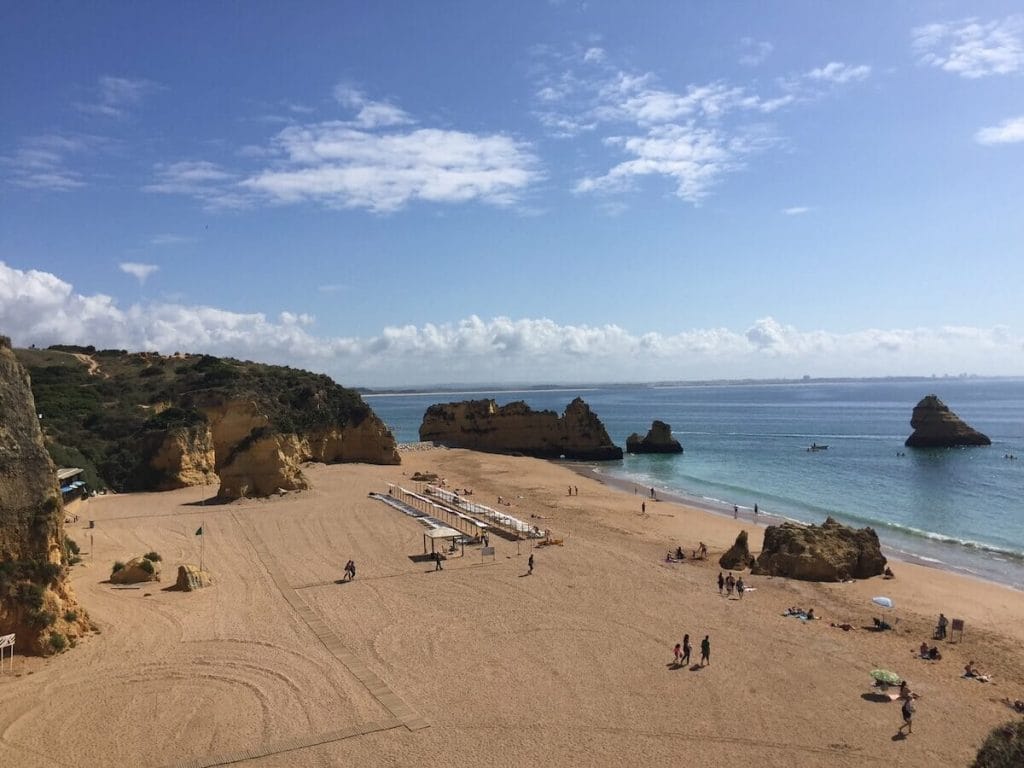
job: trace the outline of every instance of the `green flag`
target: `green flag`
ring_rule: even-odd
[[[195,535],[198,536],[202,536],[203,534],[203,529],[204,528],[200,527],[196,530]]]

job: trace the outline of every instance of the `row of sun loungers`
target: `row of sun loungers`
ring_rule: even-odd
[[[451,506],[459,508],[471,515],[484,518],[497,527],[519,536],[531,538],[542,538],[546,535],[536,527],[522,521],[506,513],[498,511],[484,505],[474,503],[455,493],[429,484],[425,489],[429,495],[434,496],[444,501]]]

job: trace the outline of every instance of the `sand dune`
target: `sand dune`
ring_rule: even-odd
[[[997,699],[1024,696],[1024,594],[913,565],[896,563],[897,580],[825,585],[747,576],[755,590],[741,601],[718,596],[716,555],[730,544],[741,524],[667,502],[649,503],[643,516],[638,498],[557,465],[536,460],[436,449],[406,453],[402,467],[351,465],[309,468],[313,489],[279,498],[202,507],[200,490],[96,498],[79,513],[98,527],[69,531],[89,554],[73,572],[76,590],[102,631],[51,661],[16,658],[16,676],[0,677],[0,766],[215,765],[230,762],[263,766],[392,765],[653,765],[755,763],[760,766],[966,765],[989,728],[1014,716]],[[366,495],[407,480],[414,470],[435,471],[485,504],[512,497],[512,514],[553,530],[566,546],[538,548],[493,537],[497,557],[482,559],[477,547],[447,561],[442,572],[409,557],[423,551],[421,525]],[[899,705],[870,701],[868,672],[879,665],[899,671],[922,695],[912,736],[895,742]],[[112,562],[155,549],[164,556],[164,582],[136,590],[116,590],[104,582]],[[934,664],[913,658],[911,650],[928,636],[939,609],[968,621],[963,643],[942,645],[945,659]],[[215,587],[190,594],[167,591],[176,563],[198,561],[200,523]],[[829,620],[871,624],[871,596],[884,592],[896,601],[897,633],[831,629]],[[703,669],[671,668],[672,646],[686,631],[696,649],[705,633],[712,639],[712,663]],[[667,565],[661,561],[669,547],[694,548],[701,539],[713,550],[709,562]],[[778,615],[791,605],[813,606],[826,620],[806,623]],[[995,678],[985,685],[958,677],[968,657]],[[336,584],[349,558],[358,564],[356,581]],[[535,574],[526,577],[526,557],[535,553]],[[751,529],[751,547],[759,548],[760,532]]]

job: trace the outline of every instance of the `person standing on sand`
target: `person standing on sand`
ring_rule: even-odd
[[[641,510],[642,514],[646,514],[646,503],[644,502],[642,502],[641,506]]]
[[[682,655],[681,646],[678,642],[674,647],[674,663],[677,667],[681,665],[681,659]]]
[[[534,555],[535,554],[531,553],[528,559],[528,575],[532,575],[534,567]]]
[[[738,519],[738,505],[734,505],[734,519]]]
[[[737,594],[741,600],[745,589],[745,585],[741,576],[736,582],[736,586]]]
[[[731,597],[735,586],[735,579],[730,571],[726,579],[726,591],[727,597]]]
[[[434,553],[435,567],[435,572],[443,570],[442,565],[442,557],[440,553],[435,551]]]
[[[704,666],[706,662],[709,666],[710,662],[710,644],[709,637],[707,634],[701,642],[701,657],[700,666]]]
[[[908,734],[912,732],[912,721],[916,708],[913,697],[905,699],[901,709],[901,712],[904,723],[899,727],[898,734],[902,734],[904,728],[906,728]]]
[[[759,510],[758,506],[759,505],[755,503],[753,510],[753,515],[755,522],[756,522]]]
[[[721,570],[718,575],[718,587],[720,595],[723,593],[723,589],[725,584],[725,580]]]
[[[688,665],[690,662],[691,646],[688,634],[685,634],[683,639],[682,648],[682,658],[680,663]]]

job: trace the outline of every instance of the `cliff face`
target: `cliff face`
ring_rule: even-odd
[[[43,350],[18,350],[19,358],[33,371],[33,388],[45,421],[47,446],[63,465],[84,467],[90,485],[122,491],[164,490],[220,482],[222,498],[258,495],[306,487],[300,465],[307,461],[397,464],[400,460],[392,434],[356,392],[338,385],[328,377],[295,369],[201,355],[140,353],[59,346]]]
[[[219,497],[229,499],[251,496],[266,496],[281,490],[300,490],[309,486],[301,470],[301,463],[311,461],[328,463],[359,462],[382,464],[400,464],[400,459],[394,437],[384,424],[372,412],[358,424],[320,426],[303,433],[277,433],[270,428],[270,421],[256,402],[247,400],[229,400],[205,405],[203,412],[210,426],[211,440],[214,448],[216,469],[220,482]]]
[[[655,420],[646,436],[642,438],[638,433],[631,434],[627,439],[626,449],[628,453],[638,454],[647,453],[683,453],[683,447],[677,440],[672,437],[671,426],[659,420]]]
[[[908,447],[919,447],[923,448],[990,445],[991,439],[966,424],[941,401],[935,394],[925,396],[915,407],[912,414],[911,425],[914,431],[904,444]]]
[[[88,628],[87,618],[76,602],[67,579],[64,558],[63,509],[55,468],[44,446],[28,375],[15,358],[8,339],[0,336],[0,635],[16,633],[17,649],[39,654],[45,654],[61,650],[67,642],[81,636]]]
[[[552,411],[533,411],[526,403],[519,401],[499,407],[494,400],[479,400],[433,405],[427,409],[419,431],[420,439],[455,447],[497,453],[519,453],[540,458],[560,458],[583,460],[613,460],[622,458],[622,449],[613,444],[604,426],[581,398],[575,398],[561,416]]]

